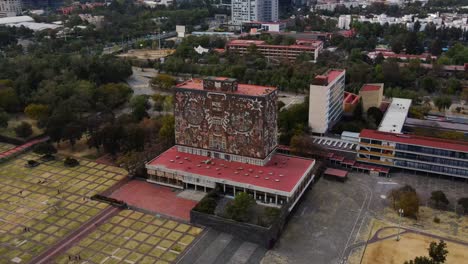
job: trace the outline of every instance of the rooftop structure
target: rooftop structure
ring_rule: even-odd
[[[368,57],[374,60],[380,53],[385,59],[390,58],[394,58],[402,60],[418,59],[426,62],[429,57],[432,60],[436,60],[438,56],[434,56],[428,53],[418,54],[420,55],[410,54],[400,53],[398,54],[386,49],[377,49],[373,51],[372,51],[367,54]]]
[[[271,22],[278,21],[278,0],[232,0],[231,3],[231,12],[232,24],[236,25],[240,25],[244,22],[259,21],[267,22]]]
[[[271,160],[263,166],[254,165],[237,162],[230,162],[222,159],[208,158],[204,156],[185,153],[177,150],[177,147],[173,147],[151,161],[147,165],[148,169],[159,167],[179,173],[185,173],[193,175],[199,175],[203,177],[219,183],[228,183],[234,185],[238,184],[251,185],[260,188],[268,189],[268,192],[277,192],[286,195],[290,195],[294,190],[299,182],[301,177],[313,166],[310,159],[306,159],[278,154],[273,155]]]
[[[0,18],[0,25],[4,25],[17,23],[28,22],[34,22],[34,20],[32,17],[28,16],[15,16],[13,17],[8,17]]]
[[[382,83],[376,83],[374,84],[364,84],[360,90],[359,93],[362,99],[362,103],[363,111],[367,112],[368,109],[372,107],[377,107],[378,109],[381,105],[383,100],[383,96],[384,84]]]
[[[393,98],[391,103],[384,115],[384,116],[379,126],[378,130],[384,132],[401,133],[403,127],[411,104],[411,99]]]
[[[303,53],[306,53],[311,55],[314,62],[317,58],[319,53],[323,48],[323,42],[318,40],[297,40],[295,44],[291,45],[268,45],[265,41],[259,40],[248,40],[239,39],[230,41],[227,45],[228,50],[242,54],[246,54],[248,51],[248,47],[255,45],[258,51],[266,57],[271,58],[285,58],[290,60],[294,60]]]
[[[328,70],[325,74],[316,76],[310,87],[309,106],[309,125],[312,129],[312,132],[318,134],[325,134],[332,126],[338,122],[342,115],[344,110],[344,96],[345,74],[345,70]]]
[[[20,22],[22,23],[7,24],[7,26],[16,27],[24,27],[34,31],[40,31],[50,29],[55,29],[62,28],[62,26],[50,23],[45,23],[27,22]]]
[[[360,96],[349,92],[344,92],[344,102],[343,100],[344,113],[348,115],[352,115],[353,114],[355,109],[358,105],[360,98]]]
[[[0,0],[0,17],[3,16],[7,16],[7,17],[11,16],[15,16],[21,14],[22,10],[22,7],[21,0]]]

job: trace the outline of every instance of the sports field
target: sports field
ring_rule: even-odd
[[[77,229],[84,223],[108,206],[107,204],[89,200],[90,196],[106,189],[125,177],[125,171],[119,168],[107,166],[84,160],[80,160],[80,166],[73,168],[64,167],[62,160],[53,161],[42,164],[34,168],[23,167],[28,160],[40,157],[32,153],[27,153],[0,164],[0,263],[11,262],[26,263],[50,246],[56,243],[69,233]],[[12,146],[0,143],[0,149],[6,149]]]

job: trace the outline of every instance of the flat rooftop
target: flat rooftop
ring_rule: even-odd
[[[401,133],[403,127],[412,101],[409,99],[393,98],[391,103],[384,115],[384,116],[379,126],[378,131],[396,133]]]
[[[366,92],[375,91],[379,91],[382,87],[383,89],[383,84],[364,84],[360,90],[360,92]]]
[[[254,40],[236,39],[238,40],[233,40],[228,43],[228,45],[245,46],[255,45],[259,47],[274,48],[287,48],[296,49],[313,50],[322,45],[323,42],[318,40],[313,41],[309,40],[298,40],[297,39],[296,44],[288,45],[274,45],[268,44],[264,41],[260,40]]]
[[[205,156],[190,154],[178,151],[176,145],[151,161],[147,164],[147,168],[152,168],[148,166],[156,166],[175,171],[213,178],[218,182],[222,182],[222,180],[241,183],[269,189],[275,191],[292,192],[301,179],[306,173],[315,163],[314,159],[309,159],[278,154],[274,154],[269,162],[264,166],[254,165],[237,162],[232,162],[220,159],[210,158]],[[204,162],[210,159],[210,165]]]
[[[331,69],[333,70],[328,70],[325,74],[321,75],[317,75],[314,79],[313,83],[316,85],[327,86],[338,78],[341,74],[345,72],[345,70],[339,69]]]
[[[468,142],[464,141],[450,140],[436,138],[430,137],[425,137],[406,134],[401,134],[384,132],[373,130],[363,129],[360,134],[360,138],[367,138],[394,142],[413,145],[442,149],[447,150],[458,151],[468,153]]]
[[[276,90],[276,87],[264,86],[245,84],[238,84],[238,90],[233,92],[231,91],[219,91],[217,90],[212,92],[218,92],[234,94],[239,94],[253,96],[261,96],[269,94]],[[203,87],[203,80],[199,79],[191,79],[180,84],[176,86],[178,88],[196,90],[213,91],[211,90],[205,90]],[[217,80],[224,80],[229,78],[220,77],[216,77]]]

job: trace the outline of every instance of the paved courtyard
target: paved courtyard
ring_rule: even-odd
[[[117,215],[111,218],[105,223],[101,225],[93,232],[84,238],[73,246],[55,260],[56,263],[129,263],[156,263],[161,264],[174,262],[178,257],[195,239],[202,231],[202,229],[191,225],[131,210],[123,210]]]
[[[116,199],[125,201],[127,204],[153,212],[187,221],[190,221],[190,211],[198,202],[194,200],[187,199],[177,196],[181,191],[179,190],[138,180],[133,180],[123,186],[111,194],[111,197]]]
[[[15,146],[10,144],[4,143],[0,143],[0,153],[11,149],[15,147]]]
[[[90,200],[89,196],[100,192],[113,185],[125,176],[124,171],[118,168],[107,166],[84,160],[80,160],[80,166],[73,168],[64,167],[63,160],[51,161],[34,168],[23,167],[28,160],[39,158],[36,154],[28,153],[0,164],[0,263],[25,263],[59,241],[68,234],[76,230],[85,222],[89,220],[109,206],[106,204]],[[4,148],[5,144],[0,144]]]
[[[346,263],[351,252],[355,249],[363,246],[367,238],[369,225],[372,219],[383,216],[389,203],[386,197],[391,189],[409,184],[415,187],[424,202],[433,190],[441,190],[446,193],[452,205],[456,203],[457,199],[468,194],[468,183],[463,181],[422,175],[416,175],[412,173],[395,173],[392,178],[384,178],[355,172],[349,174],[349,180],[344,183],[321,179],[306,193],[304,198],[294,212],[279,241],[262,262],[269,263],[280,260],[289,263]],[[452,220],[452,224],[458,221]],[[421,225],[416,228],[423,228]]]

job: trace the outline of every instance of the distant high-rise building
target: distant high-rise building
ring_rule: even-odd
[[[21,4],[21,0],[0,0],[0,17],[9,16],[15,16],[21,14],[22,8]]]
[[[343,114],[344,89],[345,83],[345,70],[330,70],[323,75],[317,75],[310,86],[309,117],[309,125],[311,128],[313,133],[320,134],[324,134],[339,121]]]
[[[350,29],[350,27],[352,20],[351,15],[340,15],[339,17],[338,24],[338,28],[348,30]]]
[[[244,22],[259,21],[265,22],[278,21],[278,0],[232,0],[232,20],[233,24],[240,25]]]

